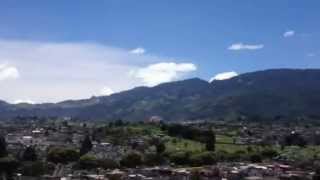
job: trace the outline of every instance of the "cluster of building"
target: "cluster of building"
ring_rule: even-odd
[[[207,180],[312,180],[315,176],[315,172],[297,169],[287,165],[279,164],[257,164],[235,163],[224,163],[213,166],[187,168],[158,167],[143,168],[106,170],[99,169],[91,172],[80,171],[76,171],[72,174],[60,177],[44,176],[43,179],[75,180],[86,179],[99,180],[192,180],[196,179]]]
[[[41,177],[41,179],[74,180],[80,179],[131,180],[192,180],[196,179],[207,180],[238,180],[242,179],[253,180],[267,179],[268,180],[311,180],[315,175],[314,171],[302,170],[291,166],[273,162],[269,164],[229,163],[219,163],[213,166],[182,168],[168,166],[164,167],[144,167],[129,169],[95,169],[90,171],[86,170],[74,170],[66,165],[57,164],[53,174]],[[67,126],[60,123],[48,124],[42,126],[38,125],[32,125],[32,123],[25,125],[10,125],[2,127],[3,132],[6,136],[7,148],[10,153],[18,155],[24,149],[29,146],[35,146],[40,159],[45,159],[47,149],[51,147],[57,147],[79,149],[81,142],[91,129],[80,124],[76,126]],[[215,126],[215,131],[220,134],[226,134],[236,129],[239,136],[234,139],[234,144],[255,144],[262,143],[268,136],[272,137],[275,133],[279,138],[293,131],[292,129],[281,126],[275,126],[267,132],[264,126],[254,125],[248,126],[240,125],[235,126]],[[98,159],[111,159],[119,162],[128,149],[122,145],[115,145],[109,142],[101,141],[92,141],[92,150],[87,154],[95,156]],[[131,137],[127,143],[127,146],[134,146],[141,149],[141,153],[145,148],[144,140],[140,138]],[[20,180],[28,180],[39,179],[39,177],[26,177],[20,174],[15,177]],[[317,133],[317,129],[310,127],[309,131],[303,136],[313,136]],[[294,132],[304,132],[308,127],[299,127],[294,129]],[[279,139],[271,139],[273,144],[277,143]],[[158,122],[158,118],[154,118],[152,122]]]
[[[80,149],[81,143],[88,132],[92,128],[85,127],[80,123],[75,126],[64,126],[62,122],[57,122],[57,123],[41,125],[35,123],[17,124],[12,125],[7,124],[6,126],[1,128],[1,131],[4,136],[6,140],[7,148],[8,152],[14,156],[19,157],[27,147],[31,146],[35,148],[39,159],[46,159],[46,155],[47,151],[51,148]],[[125,152],[125,149],[121,146],[117,146],[112,144],[108,142],[100,141],[92,141],[93,147],[89,154],[93,155],[99,159],[110,159],[119,160]]]

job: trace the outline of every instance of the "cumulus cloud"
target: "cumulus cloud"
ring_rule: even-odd
[[[236,50],[234,51],[243,50],[256,50],[261,49],[265,46],[262,44],[249,44],[239,43],[235,43],[228,47],[229,50]]]
[[[38,103],[47,102],[56,102],[69,99],[80,99],[87,98],[100,93],[103,84],[108,84],[112,91],[117,92],[130,89],[139,86],[144,85],[147,80],[136,77],[128,73],[136,69],[140,78],[147,73],[140,70],[150,65],[168,61],[168,58],[154,55],[142,54],[139,55],[128,53],[128,49],[119,48],[96,43],[41,42],[33,41],[5,40],[0,40],[0,63],[8,63],[1,65],[0,72],[0,79],[16,79],[13,81],[6,81],[5,84],[0,81],[0,99],[10,102],[13,102],[18,99],[25,99],[27,97]],[[166,81],[177,78],[186,73],[179,65],[176,71],[170,70],[171,75],[166,78],[162,78]],[[104,94],[110,94],[111,91],[105,91],[101,91]],[[177,62],[176,58],[170,58],[170,61]],[[20,78],[19,74],[24,74]]]
[[[135,54],[136,54],[140,55],[145,53],[146,51],[144,48],[140,47],[138,47],[138,48],[130,50],[130,53]]]
[[[209,82],[212,82],[216,80],[224,80],[232,78],[239,75],[238,74],[238,73],[234,71],[229,71],[231,72],[225,72],[219,73],[214,76],[211,78],[210,78]]]
[[[161,83],[168,82],[179,79],[180,77],[185,75],[196,70],[197,70],[197,66],[191,63],[182,63],[166,62],[162,62],[160,63],[152,64],[142,68],[132,71],[131,70],[131,75],[134,77],[142,79],[143,83],[148,86],[153,86],[157,85]]]
[[[288,37],[294,36],[295,35],[295,31],[291,30],[284,32],[283,37],[287,38]]]
[[[16,67],[5,64],[0,64],[0,81],[11,79],[16,79],[20,77],[19,72],[17,68]]]
[[[108,96],[114,93],[114,92],[110,87],[104,86],[100,91],[99,95],[104,96]]]
[[[27,99],[22,99],[24,100],[20,99],[18,100],[16,100],[12,103],[15,104],[19,104],[24,103],[31,104],[35,104],[35,102],[31,100]]]

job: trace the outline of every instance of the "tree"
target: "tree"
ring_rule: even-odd
[[[304,138],[304,137],[299,134],[295,132],[292,132],[292,133],[286,136],[285,135],[284,141],[284,145],[286,146],[290,146],[294,145],[302,147],[305,147],[307,145],[307,141]]]
[[[122,119],[117,119],[119,120],[116,120],[114,124],[116,127],[120,127],[124,125],[124,123]]]
[[[65,163],[77,161],[79,158],[80,157],[79,152],[73,149],[57,148],[54,148],[50,149],[47,155],[47,160],[54,163]]]
[[[49,136],[49,132],[50,131],[46,130],[45,129],[44,136],[48,137]]]
[[[28,146],[25,150],[23,154],[22,160],[23,159],[25,161],[36,161],[37,159],[37,155],[35,150],[34,147],[30,146]]]
[[[96,169],[100,167],[106,169],[112,169],[119,168],[119,166],[117,162],[111,159],[98,159],[94,156],[90,155],[83,155],[85,156],[81,156],[79,162],[80,168],[85,169]]]
[[[156,146],[157,155],[158,154],[162,154],[166,149],[166,147],[164,143],[163,142],[159,142]]]
[[[82,143],[80,150],[80,156],[81,156],[89,152],[89,150],[90,152],[93,146],[89,136],[87,134],[83,142]]]
[[[7,156],[6,139],[5,141],[5,138],[2,136],[0,136],[0,158],[3,157]]]
[[[153,153],[147,153],[146,155],[145,153],[144,160],[144,164],[149,166],[153,166],[160,165],[166,162],[166,160],[161,154]]]
[[[216,140],[215,133],[213,131],[209,131],[208,133],[207,131],[206,143],[205,141],[206,147],[206,149],[209,151],[215,151],[215,146]]]
[[[7,179],[12,178],[12,176],[14,172],[18,167],[19,164],[17,160],[13,157],[9,155],[10,156],[2,157],[0,159],[0,174],[2,177],[2,179]]]

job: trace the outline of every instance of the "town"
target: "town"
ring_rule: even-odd
[[[0,125],[1,130],[0,147],[0,171],[3,179],[31,180],[36,179],[59,179],[63,180],[82,179],[106,179],[163,180],[226,179],[230,180],[245,179],[311,179],[315,180],[320,178],[320,145],[320,126],[313,122],[301,124],[296,122],[271,124],[267,122],[261,123],[238,120],[232,121],[210,121],[165,123],[158,117],[152,117],[146,121],[136,122],[126,122],[121,119],[106,123],[102,122],[89,122],[81,121],[70,118],[56,118],[18,117],[13,120],[2,121]]]
[[[98,0],[94,1],[78,0],[0,0],[0,180],[320,180],[320,4],[320,0],[200,0]]]

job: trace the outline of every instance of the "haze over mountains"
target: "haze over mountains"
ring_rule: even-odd
[[[166,83],[153,87],[140,87],[108,96],[94,97],[82,100],[69,100],[54,104],[52,103],[30,105],[32,104],[9,104],[0,100],[0,119],[13,118],[19,116],[37,116],[46,117],[50,116],[67,117],[73,117],[85,120],[114,120],[119,118],[130,121],[135,121],[144,120],[154,116],[159,116],[168,121],[183,120],[213,119],[218,119],[222,118],[229,119],[241,117],[254,117],[258,116],[273,119],[281,117],[295,118],[300,117],[311,117],[315,118],[320,117],[320,70],[314,69],[301,70],[299,69],[275,69],[242,74],[233,78],[225,80],[208,82],[197,78],[174,82]]]

